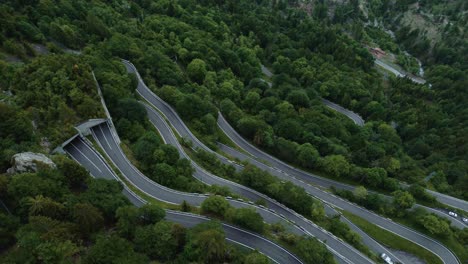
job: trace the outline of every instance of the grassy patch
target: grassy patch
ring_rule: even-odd
[[[121,148],[124,154],[133,165],[138,168],[139,166],[140,168],[140,164],[136,158],[134,157],[133,152],[130,147],[127,143],[127,142],[122,141],[120,145]]]
[[[351,221],[359,227],[370,236],[380,243],[391,248],[408,252],[417,256],[422,259],[427,263],[438,264],[443,264],[442,260],[436,256],[436,255],[422,247],[393,233],[383,229],[355,215],[345,211],[342,213]]]
[[[221,129],[218,125],[216,128],[216,134],[217,132],[219,142],[230,147],[240,151],[244,151],[238,147]]]
[[[468,259],[468,252],[464,246],[455,238],[453,234],[450,234],[446,237],[437,236],[430,233],[416,222],[418,220],[411,217],[393,219],[397,222],[409,227],[437,240],[447,247],[460,259],[462,263],[467,263]]]

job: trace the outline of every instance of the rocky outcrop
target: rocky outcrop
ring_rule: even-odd
[[[39,153],[27,152],[22,153],[18,153],[13,156],[11,161],[12,167],[7,170],[7,173],[11,174],[29,172],[36,172],[40,166],[46,166],[56,168],[55,163],[49,158],[43,154]]]

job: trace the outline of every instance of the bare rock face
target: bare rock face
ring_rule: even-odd
[[[36,172],[40,166],[46,166],[56,168],[56,166],[53,161],[43,154],[39,153],[27,152],[18,153],[13,156],[11,162],[13,166],[7,170],[7,173],[12,174],[19,173],[32,172]]]

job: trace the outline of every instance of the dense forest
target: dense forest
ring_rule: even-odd
[[[364,183],[373,188],[393,190],[398,186],[393,179],[420,183],[454,195],[464,196],[468,182],[466,158],[466,124],[464,120],[466,96],[465,60],[441,66],[435,60],[427,71],[427,78],[433,87],[415,84],[403,79],[393,79],[383,82],[378,72],[374,70],[372,57],[354,35],[358,35],[358,29],[348,27],[349,18],[336,15],[334,20],[318,11],[310,15],[299,8],[290,8],[283,2],[228,2],[221,4],[214,1],[203,1],[198,5],[192,1],[150,1],[132,2],[126,5],[119,1],[107,5],[100,2],[62,1],[52,5],[45,1],[26,3],[12,1],[1,6],[3,50],[26,60],[36,53],[32,43],[48,43],[49,51],[57,50],[53,40],[75,49],[82,49],[85,54],[98,51],[104,57],[115,56],[133,60],[156,92],[172,104],[193,128],[206,136],[213,146],[216,139],[217,105],[241,133],[258,145],[280,157],[333,177]],[[365,127],[359,128],[328,110],[319,102],[320,96],[330,99],[363,115],[368,122]],[[67,102],[80,104],[79,113],[88,116],[97,114],[90,99],[85,98],[80,102]],[[260,63],[268,64],[274,72],[271,88],[262,78]],[[427,183],[421,181],[431,173],[436,175]],[[88,72],[81,85],[90,85]],[[354,1],[334,11],[353,7]],[[70,88],[70,97],[77,97],[76,89]],[[339,165],[330,169],[329,163],[336,161]],[[19,87],[11,90],[19,92],[24,91]],[[32,103],[24,99],[23,106]],[[25,85],[20,82],[12,87]]]
[[[409,190],[416,199],[431,201],[421,190],[420,185],[468,200],[468,114],[466,106],[468,99],[467,18],[458,14],[467,9],[465,1],[452,1],[450,5],[441,5],[436,1],[367,1],[365,13],[356,0],[337,5],[324,1],[281,1],[143,0],[135,1],[113,0],[4,0],[0,7],[0,172],[7,171],[12,154],[23,151],[48,152],[75,133],[73,126],[87,119],[103,117],[93,73],[99,82],[119,133],[125,141],[126,151],[141,170],[155,181],[175,189],[231,195],[225,188],[205,186],[191,177],[192,169],[188,161],[180,158],[173,147],[163,144],[146,119],[144,111],[133,92],[136,82],[135,77],[126,73],[118,58],[132,60],[151,89],[172,105],[193,130],[213,149],[223,138],[216,124],[219,110],[242,135],[261,148],[288,162],[324,176],[377,190],[396,191],[395,197],[404,196],[400,189],[399,180],[414,184]],[[134,239],[135,232],[162,234],[171,241],[170,256],[178,261],[206,261],[198,234],[208,233],[224,246],[215,255],[230,263],[260,263],[261,254],[252,253],[246,257],[224,242],[224,235],[217,222],[188,230],[159,218],[130,228],[126,217],[136,217],[146,209],[160,212],[160,208],[133,208],[120,193],[121,187],[115,183],[91,179],[75,164],[59,159],[59,169],[14,177],[0,175],[0,196],[12,209],[14,215],[1,214],[2,250],[17,243],[25,246],[10,250],[4,258],[7,264],[15,260],[53,262],[57,259],[72,259],[79,255],[84,263],[116,262],[122,256],[129,257],[128,262],[146,262],[150,259],[167,260],[153,248],[146,248],[144,244],[161,242]],[[292,186],[269,188],[279,185],[276,178],[249,167],[243,173],[235,174],[227,168],[219,173],[281,200],[294,209],[311,217],[323,214],[309,196]],[[365,47],[371,42],[400,55],[399,60],[408,70],[415,67],[414,61],[402,55],[406,49],[425,64],[427,84],[416,84],[405,78],[384,77],[374,66],[374,59]],[[428,38],[425,32],[408,26],[407,19],[399,13],[433,14],[442,25],[437,38]],[[323,105],[320,98],[326,98],[358,113],[367,121],[362,128]],[[215,170],[223,169],[202,152],[199,159]],[[368,24],[374,20],[394,31],[396,38],[391,38],[378,26]],[[265,65],[275,74],[271,77],[263,76],[260,65]],[[76,230],[77,221],[86,221],[90,230]],[[377,210],[378,198],[366,206]],[[422,224],[431,227],[435,219],[425,219]],[[92,211],[93,220],[79,216]],[[313,242],[300,240],[302,249]],[[105,258],[101,252],[115,252]],[[253,179],[262,174],[262,183]],[[231,215],[225,217],[240,222]]]
[[[215,221],[204,223],[189,229],[177,224],[163,220],[166,211],[155,205],[149,204],[139,208],[132,206],[126,197],[122,195],[122,185],[114,181],[91,178],[85,169],[76,163],[64,157],[57,157],[55,161],[59,169],[43,169],[35,173],[24,173],[11,178],[4,175],[0,175],[0,198],[8,203],[12,215],[0,211],[0,250],[9,250],[0,257],[1,263],[148,263],[152,260],[175,263],[199,262],[210,263],[226,262],[231,263],[270,263],[268,258],[256,252],[247,252],[226,242],[224,232],[219,222]],[[317,243],[305,241],[300,243]]]

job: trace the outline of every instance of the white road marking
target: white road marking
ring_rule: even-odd
[[[70,143],[72,147],[73,147],[86,159],[101,173],[102,173],[102,172],[96,164],[92,161],[78,148],[72,143]]]
[[[106,137],[105,136],[101,126],[100,125],[98,126],[101,131],[102,134],[107,144],[112,151],[112,148],[109,143]]]

